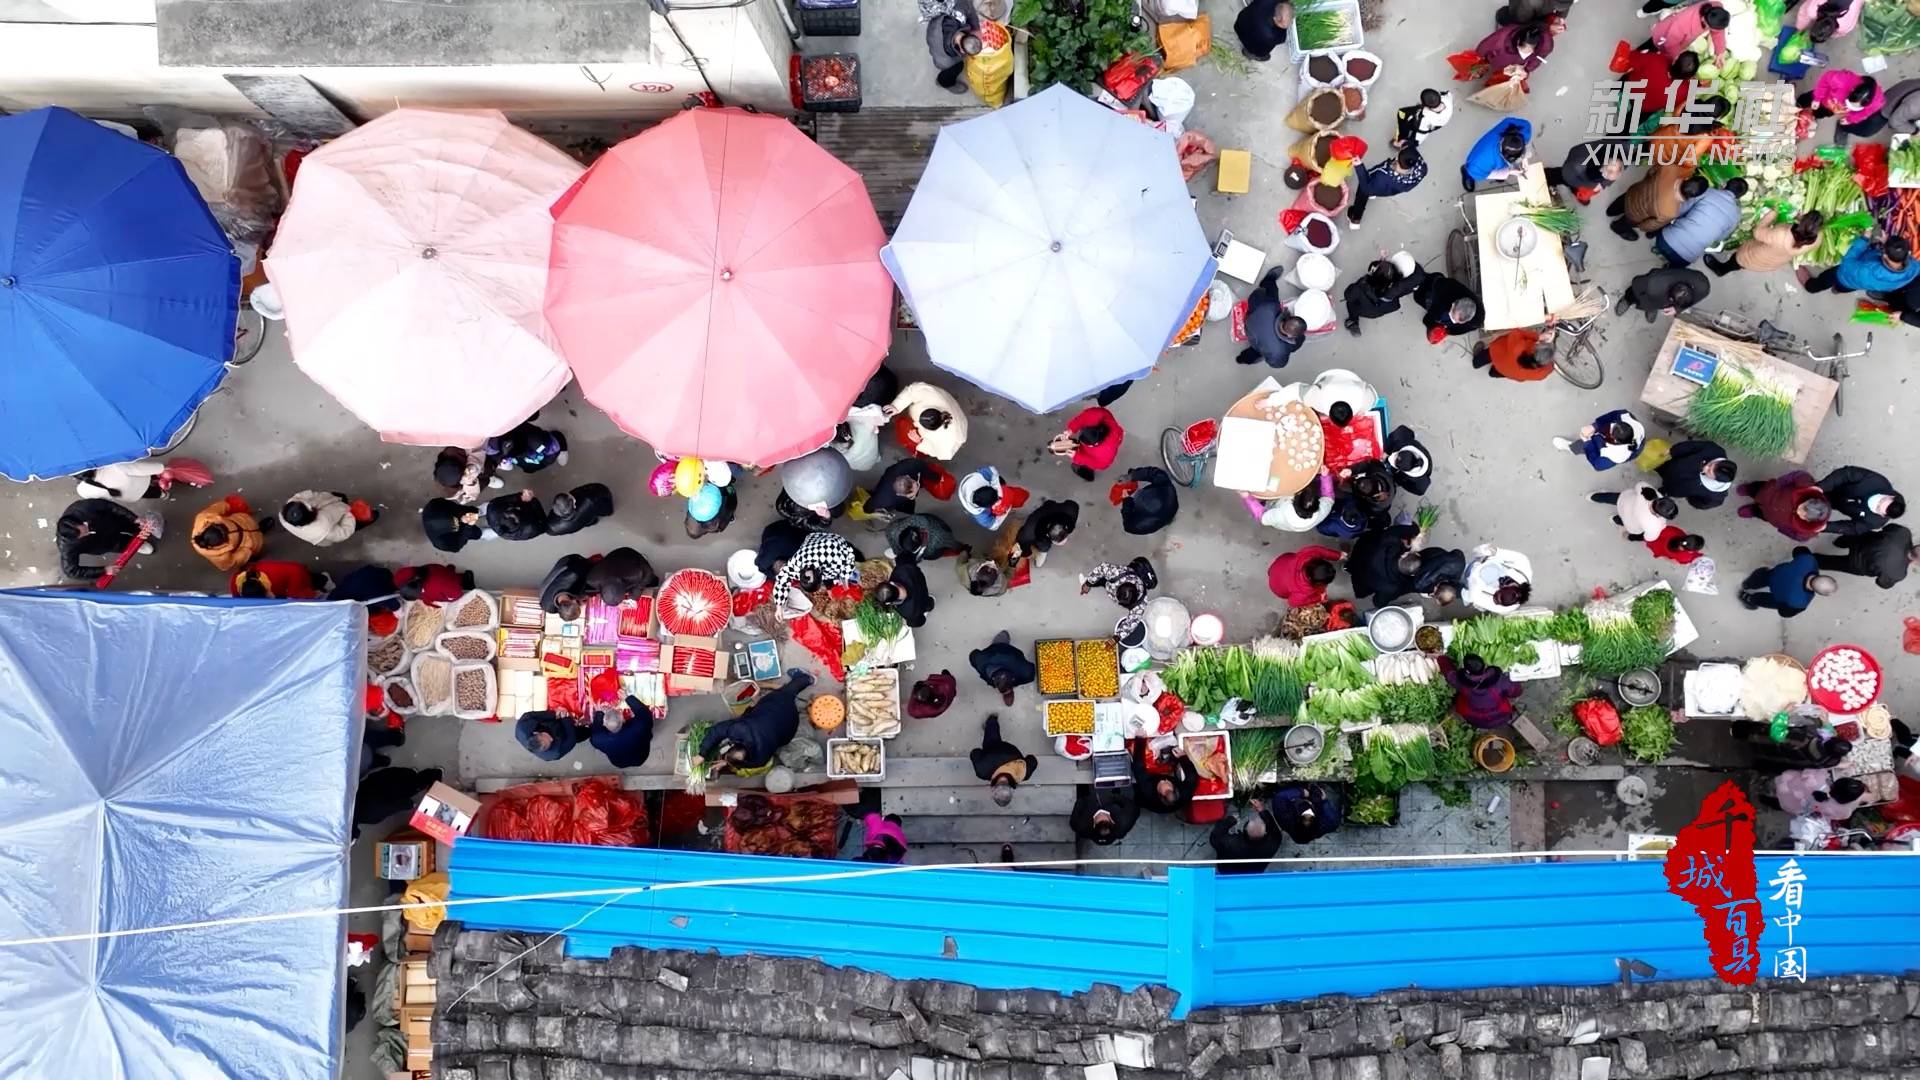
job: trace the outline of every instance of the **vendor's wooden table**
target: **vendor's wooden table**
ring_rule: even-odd
[[[1723,363],[1735,363],[1764,374],[1795,390],[1792,414],[1796,429],[1795,442],[1780,456],[1789,463],[1804,465],[1838,388],[1837,383],[1802,366],[1773,357],[1756,344],[1736,341],[1676,318],[1672,324],[1654,362],[1640,399],[1663,417],[1684,426],[1692,399],[1700,385],[1672,374],[1672,363],[1680,347],[1689,344],[1717,353]]]
[[[1520,179],[1518,190],[1493,191],[1474,196],[1476,240],[1480,267],[1479,291],[1485,312],[1484,330],[1495,331],[1540,325],[1552,314],[1571,305],[1575,298],[1560,236],[1546,229],[1538,229],[1539,242],[1525,258],[1514,261],[1498,251],[1495,242],[1499,229],[1526,205],[1545,206],[1553,201],[1542,166],[1533,164]]]

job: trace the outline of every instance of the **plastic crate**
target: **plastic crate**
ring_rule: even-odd
[[[852,53],[834,53],[802,58],[796,74],[797,94],[803,109],[812,112],[828,112],[849,113],[858,111],[862,103],[858,56]],[[822,81],[827,78],[838,79],[837,86],[826,87]]]
[[[796,19],[800,31],[809,36],[858,36],[861,31],[861,0],[794,0]]]

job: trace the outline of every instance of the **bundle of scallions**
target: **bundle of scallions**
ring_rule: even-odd
[[[1524,218],[1542,229],[1563,237],[1577,233],[1582,225],[1580,216],[1570,209],[1556,204],[1541,205],[1527,204],[1515,211],[1514,216]]]
[[[1687,423],[1695,434],[1762,456],[1776,456],[1789,449],[1798,431],[1793,417],[1794,391],[1776,380],[1736,364],[1721,362],[1712,380],[1693,395]]]

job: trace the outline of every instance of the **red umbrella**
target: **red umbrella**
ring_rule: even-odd
[[[545,313],[586,396],[625,430],[663,453],[765,465],[784,461],[825,444],[890,345],[893,286],[877,255],[886,238],[858,173],[826,153],[784,119],[732,109],[693,109],[621,143],[600,159],[557,203]]]

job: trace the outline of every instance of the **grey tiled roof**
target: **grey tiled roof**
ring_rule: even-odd
[[[1167,1019],[1175,996],[1161,987],[1124,993],[1108,985],[1070,996],[1041,991],[992,991],[952,982],[896,980],[882,974],[797,960],[620,948],[605,961],[564,958],[558,937],[513,963],[505,963],[540,940],[538,935],[469,931],[449,921],[435,938],[433,962],[440,1011],[434,1020],[435,1071],[442,1080],[725,1080],[772,1077],[937,1080],[1081,1080],[1087,1064],[1115,1060],[1121,1077],[1145,1080],[1580,1080],[1586,1059],[1605,1058],[1612,1078],[1768,1077],[1777,1080],[1912,1080],[1920,1075],[1920,980],[1881,978],[1819,980],[1743,992],[1718,982],[1667,982],[1589,987],[1539,987],[1451,992],[1406,990],[1360,999],[1337,997],[1254,1008],[1196,1010],[1182,1023]]]

